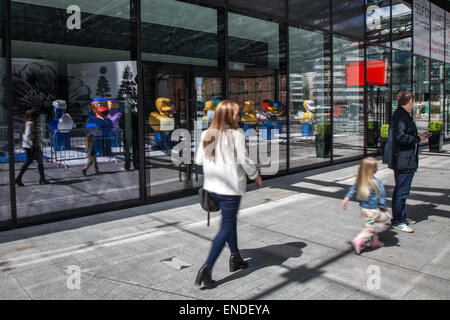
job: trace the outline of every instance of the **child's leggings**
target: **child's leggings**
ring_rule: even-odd
[[[375,240],[376,239],[378,238],[375,224],[377,223],[376,221],[379,217],[379,209],[369,209],[361,208],[361,215],[363,219],[364,229],[355,237],[357,238],[365,242],[366,242],[371,239]]]
[[[88,155],[88,161],[83,169],[86,170],[93,164],[94,166],[95,172],[98,172],[99,170],[96,156]]]

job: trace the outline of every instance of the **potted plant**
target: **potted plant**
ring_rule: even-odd
[[[385,145],[388,139],[389,129],[389,124],[385,124],[381,126],[380,133],[380,152],[382,156],[384,153]]]
[[[443,122],[439,121],[430,121],[428,124],[428,130],[433,134],[428,138],[429,150],[431,152],[440,152],[442,151],[443,141],[444,136],[442,132],[443,128]]]
[[[374,120],[368,120],[367,127],[367,146],[370,147],[375,147],[377,146],[378,138],[378,122]]]
[[[331,155],[331,124],[329,123],[318,123],[316,126],[316,133],[315,137],[316,145],[316,156],[319,158],[329,158]]]

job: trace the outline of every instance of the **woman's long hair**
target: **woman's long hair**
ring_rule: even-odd
[[[375,158],[371,157],[367,157],[362,160],[359,168],[356,182],[357,188],[356,199],[361,200],[368,201],[370,196],[370,189],[373,189],[376,195],[379,196],[380,190],[374,178],[374,174],[377,169],[377,162]]]
[[[210,156],[214,159],[215,155],[216,136],[224,133],[226,129],[231,129],[235,130],[240,128],[238,124],[234,119],[237,114],[239,114],[240,109],[239,105],[235,102],[228,100],[222,100],[215,109],[213,121],[207,130],[205,138],[203,142],[203,146],[205,149],[206,156]],[[212,144],[213,144],[210,148],[206,148]],[[207,150],[212,148],[212,150]]]
[[[35,122],[37,117],[36,111],[32,109],[30,109],[26,111],[22,129],[22,135],[25,131],[26,127],[26,123],[30,121]]]

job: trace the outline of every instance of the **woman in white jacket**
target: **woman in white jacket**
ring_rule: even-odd
[[[40,180],[39,184],[49,184],[45,177],[44,173],[44,169],[42,156],[42,152],[40,148],[38,130],[36,125],[37,111],[30,109],[25,112],[25,118],[22,131],[22,146],[26,153],[26,161],[23,165],[15,181],[18,186],[24,186],[22,182],[22,177],[29,166],[35,159],[38,163],[38,168],[40,176]]]
[[[208,191],[221,210],[222,216],[222,221],[220,229],[213,241],[212,247],[206,262],[199,271],[195,280],[196,285],[204,284],[207,289],[216,287],[216,281],[212,280],[211,275],[213,266],[226,242],[231,252],[229,263],[230,272],[247,268],[248,264],[240,255],[237,243],[237,215],[241,199],[246,190],[247,176],[256,182],[258,188],[262,186],[262,179],[254,163],[248,158],[245,146],[245,136],[238,124],[240,108],[238,104],[228,100],[224,100],[216,107],[213,121],[208,129],[202,133],[200,142],[196,157],[196,163],[203,166],[203,173],[204,179],[203,188]]]

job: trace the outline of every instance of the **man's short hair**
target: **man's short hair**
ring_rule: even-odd
[[[397,96],[398,104],[399,106],[403,106],[407,104],[412,100],[414,100],[415,97],[413,93],[409,91],[405,90],[403,90],[399,92]]]

